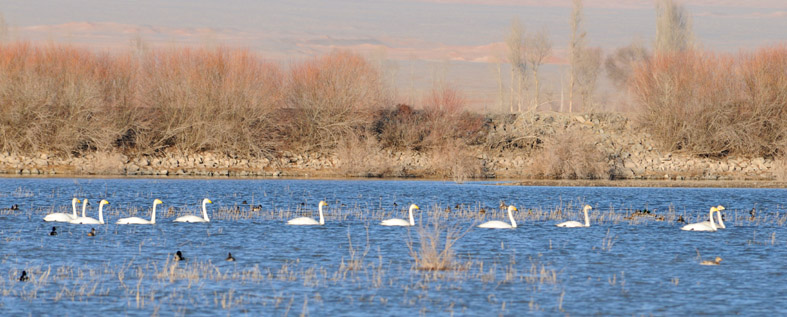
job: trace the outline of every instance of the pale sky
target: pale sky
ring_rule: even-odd
[[[501,44],[512,18],[517,16],[529,30],[545,28],[550,32],[555,51],[552,63],[560,63],[568,40],[570,0],[539,1],[535,0],[425,0],[421,1],[383,0],[329,0],[317,1],[295,0],[230,0],[224,1],[182,0],[156,1],[90,0],[70,1],[2,0],[0,10],[10,28],[10,36],[15,39],[47,42],[51,41],[84,45],[101,50],[111,50],[130,46],[131,39],[138,36],[152,45],[196,45],[217,44],[252,49],[265,58],[284,63],[322,54],[338,48],[350,49],[371,56],[384,56],[393,66],[400,88],[414,85],[400,81],[419,81],[419,87],[438,77],[466,91],[473,100],[488,100],[489,89],[495,90],[496,77],[487,62],[500,54]],[[787,39],[787,0],[696,0],[683,2],[692,16],[696,36],[703,48],[731,52],[782,43]],[[585,26],[590,45],[599,46],[607,52],[636,40],[649,45],[655,34],[654,0],[585,0]]]

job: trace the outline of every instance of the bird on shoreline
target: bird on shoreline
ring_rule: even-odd
[[[57,235],[58,233],[56,231],[56,226],[55,228],[53,225],[52,230],[49,234],[51,236]]]

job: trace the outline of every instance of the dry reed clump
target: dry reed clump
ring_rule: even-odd
[[[772,170],[774,175],[774,177],[777,181],[781,181],[783,182],[787,181],[787,152],[778,156],[774,158],[773,166]],[[784,153],[784,149],[780,152]]]
[[[692,51],[658,54],[635,69],[631,87],[642,109],[642,124],[654,137],[669,150],[682,150],[690,153],[713,156],[732,154],[747,156],[766,156],[777,155],[787,141],[787,75],[784,71],[787,66],[787,47],[773,47],[761,49],[753,53],[742,53],[735,55]]]
[[[379,141],[373,136],[363,134],[355,137],[351,136],[347,136],[342,140],[340,140],[336,148],[336,157],[338,161],[338,168],[344,175],[351,176],[372,177],[395,176],[406,176],[406,171],[404,167],[397,164],[397,161],[380,148]]]
[[[430,154],[430,168],[436,176],[444,177],[448,177],[457,182],[463,182],[469,178],[481,177],[484,164],[473,154],[471,149],[467,146],[458,141],[449,142],[432,150]]]
[[[454,244],[471,229],[463,231],[457,223],[451,224],[444,215],[436,214],[432,214],[427,225],[420,224],[416,227],[417,243],[413,241],[412,237],[408,235],[408,241],[407,245],[411,256],[414,260],[414,267],[419,270],[430,271],[443,271],[455,269],[459,267],[455,255]]]
[[[542,177],[563,178],[568,179],[609,178],[605,154],[596,147],[596,137],[581,128],[579,129],[568,129],[553,136],[545,139],[541,150],[535,154],[534,162],[531,166],[533,174]]]

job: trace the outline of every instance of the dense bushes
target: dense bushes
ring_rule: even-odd
[[[131,51],[112,54],[100,53],[65,45],[36,45],[25,43],[0,44],[0,149],[21,154],[49,153],[63,155],[75,155],[95,151],[109,152],[116,151],[134,155],[173,151],[183,153],[210,151],[236,156],[269,156],[280,151],[331,151],[359,142],[369,151],[384,149],[427,151],[459,138],[459,144],[471,144],[481,128],[482,119],[464,111],[464,101],[455,90],[439,88],[425,97],[421,110],[402,105],[397,108],[378,70],[360,56],[341,51],[293,64],[285,70],[244,50],[221,48],[181,48]]]
[[[715,156],[734,154],[749,156],[770,156],[782,154],[787,147],[787,47],[764,48],[755,52],[727,55],[693,51],[657,55],[636,69],[632,88],[643,109],[643,123],[653,136],[668,149],[685,151],[696,154]]]

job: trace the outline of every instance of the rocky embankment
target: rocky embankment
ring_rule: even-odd
[[[0,173],[28,175],[124,175],[222,177],[270,177],[297,176],[318,177],[364,175],[364,173],[347,173],[348,162],[339,154],[312,154],[280,153],[274,158],[247,159],[212,153],[186,154],[169,153],[164,155],[131,157],[117,153],[92,153],[77,157],[61,157],[44,153],[32,156],[4,152],[0,154]],[[673,153],[659,149],[649,136],[625,117],[609,114],[593,115],[538,114],[534,124],[539,126],[536,137],[547,138],[563,129],[580,129],[586,134],[594,136],[595,147],[605,154],[610,179],[676,180],[774,180],[784,176],[784,163],[768,158],[748,158],[727,156],[722,158],[700,157],[682,153]],[[488,146],[470,147],[469,156],[478,167],[469,177],[498,178],[532,178],[534,174],[531,168],[537,159],[536,150],[513,149],[503,150],[490,150]],[[386,160],[400,172],[383,175],[418,177],[434,177],[435,156],[421,153],[382,151],[374,160]],[[485,132],[488,138],[501,134],[515,134],[525,126],[520,122],[497,118],[490,121]]]

